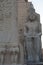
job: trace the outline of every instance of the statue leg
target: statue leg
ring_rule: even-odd
[[[34,50],[35,57],[35,61],[39,61],[40,60],[41,50],[41,38],[39,36],[35,38],[34,41],[35,45],[34,43],[35,52]]]
[[[29,62],[33,61],[32,50],[33,52],[32,45],[32,38],[28,38],[26,41],[26,45],[28,56],[28,60]]]

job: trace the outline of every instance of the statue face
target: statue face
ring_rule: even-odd
[[[30,13],[29,18],[31,21],[34,21],[36,16],[35,17],[35,13]]]
[[[25,2],[28,2],[28,0],[25,0]]]

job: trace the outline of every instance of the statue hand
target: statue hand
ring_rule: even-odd
[[[37,36],[41,36],[42,34],[43,33],[38,33]]]

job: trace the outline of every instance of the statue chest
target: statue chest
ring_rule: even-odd
[[[36,22],[32,23],[34,22],[29,23],[31,22],[27,23],[27,26],[30,32],[36,32],[38,28],[38,23]]]

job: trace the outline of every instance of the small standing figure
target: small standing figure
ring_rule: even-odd
[[[17,46],[10,48],[11,54],[11,64],[15,64],[19,63],[19,58],[18,60],[19,52],[19,47]]]
[[[40,61],[41,55],[41,33],[42,35],[41,30],[41,24],[39,19],[38,21],[38,15],[40,15],[36,13],[34,8],[32,7],[31,7],[29,12],[28,21],[25,23],[24,28],[24,33],[25,43],[24,41],[25,51],[26,55],[25,55],[29,63],[30,62],[36,62]],[[32,6],[33,6],[33,5],[32,4]]]

